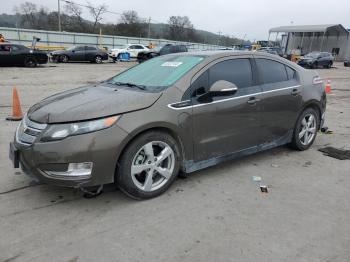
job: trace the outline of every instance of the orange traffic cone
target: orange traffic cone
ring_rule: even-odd
[[[325,92],[328,94],[332,93],[331,92],[331,82],[332,81],[328,80],[325,88]]]
[[[12,111],[12,116],[7,117],[6,120],[13,121],[18,121],[22,120],[23,116],[23,114],[21,108],[20,102],[18,94],[16,87],[14,87],[13,90],[13,94]]]

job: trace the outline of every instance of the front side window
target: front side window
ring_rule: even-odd
[[[85,49],[85,47],[81,46],[79,47],[77,47],[73,50],[76,51],[84,51]]]
[[[95,51],[98,50],[94,47],[87,47],[86,50],[89,51]]]
[[[286,69],[284,64],[278,62],[273,60],[263,59],[256,59],[256,62],[259,73],[260,81],[264,84],[276,83],[281,82],[288,81],[288,78]]]
[[[158,57],[138,65],[112,78],[109,82],[113,84],[114,83],[127,83],[135,85],[144,86],[147,90],[151,91],[155,91],[162,90],[172,85],[194,67],[203,61],[205,57],[203,56],[179,56],[162,57]]]
[[[284,66],[286,67],[287,74],[288,76],[288,80],[292,80],[297,78],[297,74],[296,71],[288,66]]]
[[[229,82],[234,83],[238,88],[242,88],[246,87],[253,86],[253,78],[251,64],[249,59],[232,59],[234,60],[229,60],[221,62],[212,66],[209,70],[210,70],[209,84],[210,86],[216,82],[220,80],[225,80]]]
[[[10,52],[11,50],[11,46],[9,45],[0,45],[0,52]]]

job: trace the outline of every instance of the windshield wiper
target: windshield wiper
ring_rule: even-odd
[[[113,82],[113,83],[114,85],[121,86],[125,86],[133,88],[135,87],[140,89],[141,90],[146,90],[146,86],[142,85],[140,85],[132,83],[115,82]]]

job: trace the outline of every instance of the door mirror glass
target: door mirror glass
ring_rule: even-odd
[[[237,87],[234,83],[228,81],[222,80],[218,80],[220,81],[216,81],[210,88],[208,92],[198,97],[198,101],[202,103],[208,103],[212,102],[214,97],[221,96],[228,96],[233,95],[237,92],[238,88]]]
[[[238,89],[236,85],[235,84],[228,81],[222,80],[218,80],[220,81],[216,81],[210,88],[209,92],[213,94],[214,96],[216,95],[220,96],[225,95],[233,95]]]

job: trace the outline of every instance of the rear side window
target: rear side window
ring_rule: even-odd
[[[296,79],[296,71],[288,66],[285,66],[287,72],[288,80],[291,80]]]
[[[276,83],[281,82],[288,81],[288,77],[286,69],[284,64],[272,60],[264,59],[256,59],[257,69],[258,67],[259,75],[260,79],[263,84]]]
[[[209,70],[209,86],[216,82],[220,80],[225,80],[235,84],[238,88],[242,88],[246,87],[253,86],[253,82],[252,69],[251,64],[249,59],[232,59],[234,60],[229,60],[218,63],[212,66]]]
[[[89,51],[95,51],[98,50],[94,47],[87,47],[86,50]]]

